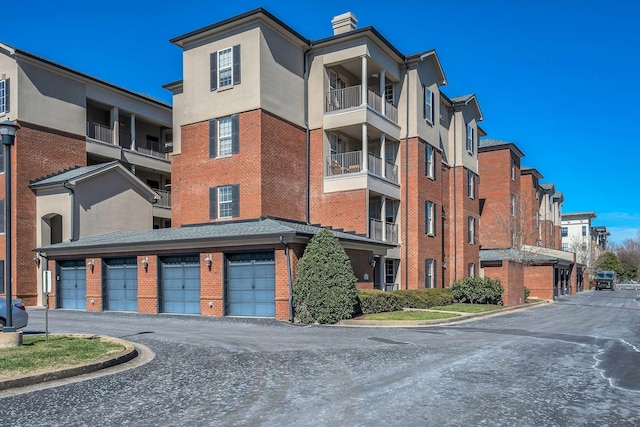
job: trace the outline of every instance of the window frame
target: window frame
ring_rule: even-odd
[[[431,258],[427,258],[425,261],[425,275],[424,288],[436,288],[437,283],[436,276],[437,275],[436,268],[436,259]]]
[[[431,201],[425,201],[425,232],[428,236],[433,237],[436,235],[436,218],[435,220],[436,204]]]
[[[475,183],[475,173],[472,171],[468,169],[467,172],[468,176],[467,177],[467,193],[468,197],[472,200],[476,198]]]
[[[233,120],[231,116],[228,116],[217,119],[217,142],[218,140],[217,149],[217,157],[227,157],[233,155]],[[225,132],[223,135],[223,125]]]
[[[516,195],[512,194],[511,193],[510,207],[510,211],[512,216],[515,216],[516,214]]]
[[[434,106],[434,93],[430,88],[423,84],[423,115],[427,122],[432,125],[434,124],[435,111]]]
[[[4,114],[8,112],[8,107],[7,102],[8,100],[7,95],[8,79],[5,78],[0,80],[0,114]]]
[[[468,153],[472,155],[473,155],[475,151],[474,149],[475,143],[474,145],[475,137],[474,139],[475,134],[475,130],[469,122],[466,127],[467,131],[466,138],[466,148]]]
[[[475,245],[476,243],[476,218],[472,216],[468,216],[467,226],[467,230],[468,244],[471,245]]]
[[[425,143],[426,147],[425,148],[425,174],[429,179],[436,180],[436,175],[435,160],[436,162],[435,148],[429,144]]]
[[[472,277],[470,278],[476,277],[477,273],[476,272],[476,265],[474,262],[470,262],[469,264],[468,262],[468,267],[467,274],[468,272],[468,277]]]
[[[516,162],[514,158],[512,156],[511,161],[511,179],[512,181],[516,181]]]
[[[217,219],[228,219],[233,217],[233,190],[232,185],[226,185],[217,187]],[[228,200],[221,200],[223,196],[228,196]],[[224,204],[225,215],[223,215],[223,206],[223,202]],[[228,210],[229,215],[226,214]]]
[[[233,51],[233,45],[225,48],[221,49],[216,52],[217,58],[217,86],[218,90],[233,86],[233,68],[234,64]],[[229,53],[228,66],[222,66],[221,55],[227,52]],[[229,73],[228,78],[229,82],[225,84],[222,84],[222,72],[228,70]],[[225,77],[226,82],[227,77]]]
[[[564,226],[562,227],[561,228],[561,236],[564,237],[568,237],[568,227]]]

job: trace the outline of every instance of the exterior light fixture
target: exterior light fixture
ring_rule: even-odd
[[[368,261],[372,268],[375,268],[376,264],[376,259],[374,257],[370,257],[369,256]]]
[[[142,259],[141,264],[145,271],[146,272],[148,271],[149,261],[148,262],[148,257],[144,257],[146,258]]]
[[[205,263],[209,270],[210,271],[211,271],[212,263],[212,256],[210,253],[205,259]]]
[[[93,273],[95,265],[94,264],[94,259],[89,259],[87,263],[87,267],[89,267],[90,271]]]

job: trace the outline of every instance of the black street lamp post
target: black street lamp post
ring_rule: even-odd
[[[10,152],[15,140],[15,136],[19,126],[8,120],[0,123],[0,132],[2,144],[4,146],[5,168],[5,242],[6,246],[5,253],[5,285],[6,307],[6,324],[3,329],[3,332],[16,332],[12,319],[12,311],[13,307],[12,298],[12,258],[11,249],[12,245],[11,228],[11,160]]]

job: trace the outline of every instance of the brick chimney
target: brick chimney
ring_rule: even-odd
[[[346,12],[346,13],[336,16],[331,20],[334,35],[342,34],[356,29],[357,20],[355,16],[350,12]]]

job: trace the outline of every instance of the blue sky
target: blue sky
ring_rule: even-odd
[[[613,242],[636,236],[640,227],[640,197],[635,189],[638,156],[632,148],[640,145],[640,50],[640,2],[632,0],[554,0],[358,1],[295,2],[237,0],[227,3],[196,0],[169,1],[111,0],[105,2],[24,0],[5,10],[7,18],[0,26],[0,41],[135,91],[170,102],[170,94],[161,85],[181,78],[181,50],[168,39],[262,5],[308,39],[318,39],[331,35],[331,17],[349,11],[356,15],[359,27],[373,25],[404,54],[436,48],[449,83],[443,90],[449,96],[476,93],[485,118],[481,125],[492,138],[515,142],[526,155],[522,164],[536,168],[565,195],[564,212],[593,211],[598,215],[593,224],[607,226]]]

